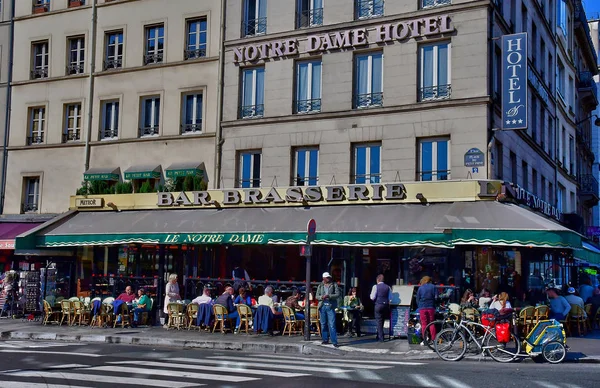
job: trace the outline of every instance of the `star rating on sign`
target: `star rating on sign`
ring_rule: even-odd
[[[523,124],[523,120],[521,119],[519,119],[518,122],[519,124]]]
[[[510,125],[511,121],[509,120],[507,120],[506,123],[508,125]]]
[[[512,120],[512,124],[515,125],[513,124],[517,124],[517,120]]]

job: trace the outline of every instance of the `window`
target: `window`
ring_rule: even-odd
[[[546,125],[546,111],[542,104],[540,115],[540,144],[543,150],[546,151],[546,130],[547,132]]]
[[[318,184],[318,158],[319,150],[315,147],[302,147],[300,148],[296,148],[294,152],[294,174],[292,177],[292,186],[314,186]]]
[[[531,43],[530,48],[531,46],[530,53],[533,64],[533,67],[537,69],[538,58],[537,51],[538,47],[537,42],[537,30],[536,26],[532,23],[531,34]]]
[[[160,96],[151,96],[149,97],[143,97],[141,100],[141,111],[139,135],[140,137],[151,136],[155,136],[159,134],[160,103]]]
[[[417,178],[418,181],[427,181],[446,180],[450,179],[450,139],[446,138],[439,139],[422,139],[418,140],[419,152],[419,170]]]
[[[496,146],[497,150],[496,161],[497,171],[496,169],[497,178],[501,180],[505,179],[504,178],[504,168],[503,164],[504,162],[503,157],[504,159],[503,152],[503,144],[498,141],[496,141]]]
[[[263,67],[257,68],[243,69],[242,78],[242,100],[240,116],[241,118],[262,117],[264,114],[264,85],[265,71]]]
[[[49,48],[48,41],[43,41],[41,42],[37,42],[32,44],[32,62],[31,79],[47,78],[49,74],[48,75],[49,53]]]
[[[207,20],[204,18],[187,21],[187,40],[186,49],[184,55],[184,60],[206,57],[207,35]]]
[[[297,0],[297,28],[310,27],[315,26],[319,26],[323,24],[323,0]]]
[[[531,113],[530,111],[531,119],[531,137],[534,142],[536,142],[538,128],[537,127],[537,106],[538,106],[536,97],[532,92],[531,95]]]
[[[48,12],[50,8],[50,0],[34,0],[33,3],[33,12],[36,13],[41,13]]]
[[[67,75],[79,74],[83,74],[85,71],[85,37],[81,36],[78,36],[73,38],[69,38],[67,42],[69,50],[69,56],[67,64]]]
[[[559,182],[558,186],[557,199],[557,206],[558,210],[562,213],[566,213],[567,208],[564,208],[565,203],[566,189]]]
[[[85,5],[86,1],[84,0],[69,0],[68,2],[68,6],[69,8],[82,6]]]
[[[321,84],[322,64],[321,60],[314,60],[316,61],[301,62],[297,63],[296,98],[296,103],[295,105],[297,113],[320,112],[321,110]]]
[[[421,8],[429,8],[446,5],[450,5],[451,4],[451,0],[421,0]]]
[[[80,103],[73,104],[69,104],[65,105],[65,124],[63,136],[63,141],[64,143],[72,141],[76,141],[80,140],[81,125],[81,121],[82,117],[81,110],[82,107]]]
[[[541,40],[540,47],[540,62],[541,66],[540,70],[542,81],[542,82],[546,83],[546,75],[545,77],[546,69],[546,61],[543,59],[546,58],[546,46],[545,42],[542,38]]]
[[[560,139],[560,155],[563,168],[567,169],[566,162],[566,131],[565,127],[562,127],[562,130]]]
[[[552,77],[553,69],[553,57],[551,53],[549,51],[548,56],[548,67],[547,65],[548,71],[547,82],[550,89],[552,90],[552,85],[553,75]]]
[[[522,25],[521,32],[527,32],[528,30],[527,25],[528,27],[527,14],[527,8],[523,5],[522,4],[521,19]]]
[[[38,175],[37,177],[28,177],[24,179],[24,188],[23,209],[23,213],[32,212],[37,212],[39,209],[40,180],[40,178]]]
[[[557,20],[558,26],[562,29],[563,33],[566,37],[568,33],[567,28],[567,10],[566,1],[564,0],[559,0],[557,4]]]
[[[366,54],[356,55],[355,60],[355,91],[354,108],[362,108],[383,105],[383,54],[380,52]]]
[[[383,16],[384,14],[384,0],[355,0],[355,18],[359,19]]]
[[[164,24],[146,27],[145,32],[145,47],[144,64],[147,65],[147,64],[162,63],[163,61],[164,45]]]
[[[114,32],[110,32],[106,34],[106,45],[104,65],[104,70],[110,69],[121,68],[123,64],[123,31],[116,31]]]
[[[254,150],[256,151],[243,151],[239,153],[238,186],[242,188],[260,187],[261,181],[261,151]]]
[[[561,61],[559,59],[558,61],[558,65],[557,84],[557,89],[559,96],[560,97],[562,101],[566,103],[565,98],[565,68]]]
[[[537,196],[538,192],[538,174],[536,170],[534,169],[532,169],[532,193]]]
[[[576,160],[575,159],[575,149],[574,138],[571,134],[569,137],[569,172],[571,175],[575,175]]]
[[[524,161],[522,161],[522,185],[525,190],[529,190],[529,181],[528,164]]]
[[[495,76],[493,82],[494,80],[494,97],[500,105],[501,99],[502,94],[501,90],[502,86],[502,53],[500,47],[497,45],[495,45],[493,68]]]
[[[354,160],[353,167],[353,173],[351,177],[351,182],[358,184],[362,184],[377,183],[381,182],[381,143],[369,143],[367,144],[355,144],[353,147],[353,156]]]
[[[119,100],[103,101],[102,104],[102,124],[100,136],[101,139],[113,139],[118,137],[119,119]]]
[[[553,204],[554,202],[554,191],[553,184],[550,182],[548,182],[548,191],[549,203]]]
[[[258,35],[266,33],[267,25],[267,0],[244,0],[244,5],[243,37]]]
[[[574,85],[574,81],[572,76],[569,76],[568,83],[568,88],[566,97],[563,93],[563,96],[568,98],[569,110],[570,114],[574,114],[572,109],[573,109],[575,102]]]
[[[511,151],[510,153],[511,171],[511,179],[512,183],[517,183],[517,160],[516,155],[515,153]]]
[[[45,119],[45,107],[34,107],[29,110],[30,119],[29,120],[29,133],[27,139],[27,145],[40,144],[44,143]]]
[[[541,178],[541,199],[545,201],[547,200],[546,195],[546,179],[543,175]]]
[[[189,94],[184,94],[183,97],[182,127],[181,134],[194,133],[200,133],[202,129],[203,97],[203,93],[193,93]]]
[[[555,154],[554,131],[554,121],[549,115],[548,124],[548,152],[550,157],[553,158]]]
[[[450,58],[451,44],[447,41],[438,43],[422,45],[420,49],[420,80],[419,101],[449,98],[451,93],[450,70]]]

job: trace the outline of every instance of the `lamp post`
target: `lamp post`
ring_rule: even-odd
[[[596,126],[600,126],[600,116],[593,114],[584,119],[575,123],[574,125],[576,126],[584,122],[585,122],[593,117],[596,117],[596,119],[594,122],[594,123]]]

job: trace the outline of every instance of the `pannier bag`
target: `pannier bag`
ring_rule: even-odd
[[[481,324],[487,327],[494,327],[496,324],[496,319],[495,314],[487,313],[483,313],[481,317]]]
[[[510,323],[506,322],[507,323],[497,323],[495,327],[496,331],[496,335],[498,342],[502,343],[506,343],[510,342],[511,335],[510,330]]]

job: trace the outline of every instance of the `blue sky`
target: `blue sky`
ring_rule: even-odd
[[[600,0],[583,0],[584,5],[585,7],[586,15],[589,19],[591,15],[592,16],[597,16],[600,12]]]

